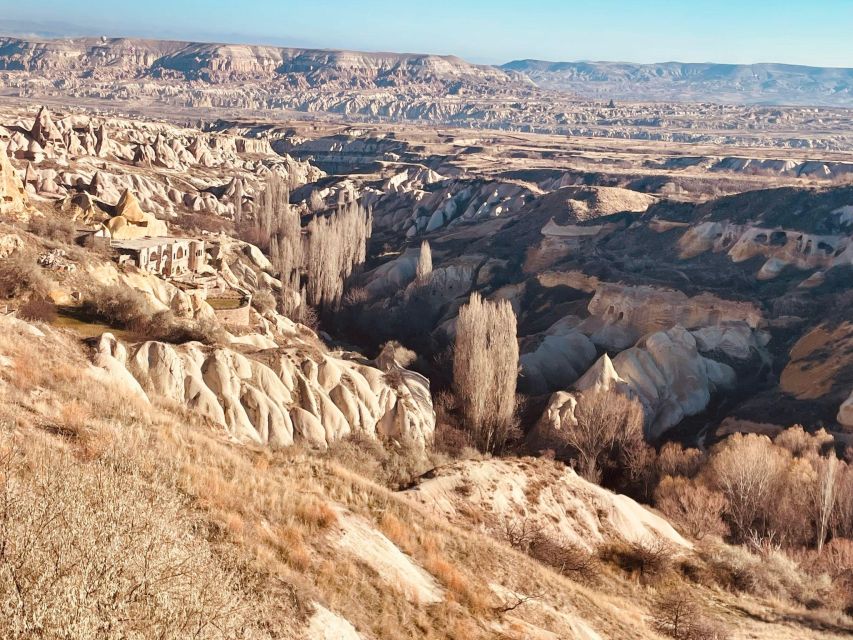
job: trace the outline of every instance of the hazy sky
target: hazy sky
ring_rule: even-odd
[[[16,30],[32,28],[54,33],[124,35],[366,50],[456,54],[475,62],[500,63],[515,59],[656,61],[772,62],[853,67],[853,0],[423,0],[419,1],[393,0],[136,0],[0,0],[0,25],[8,30],[11,20],[26,23],[14,25]]]

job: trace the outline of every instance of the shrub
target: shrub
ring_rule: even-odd
[[[682,476],[691,478],[698,474],[702,466],[704,459],[702,452],[694,448],[684,448],[681,444],[673,442],[667,442],[661,449],[658,455],[657,462],[658,470],[661,476]]]
[[[0,562],[0,635],[5,638],[59,637],[72,638],[116,637],[157,638],[184,636],[189,628],[195,638],[243,637],[251,633],[247,605],[230,576],[222,569],[207,543],[190,534],[195,524],[187,515],[182,504],[145,484],[137,476],[101,462],[81,463],[69,454],[28,443],[26,455],[16,448],[0,447],[4,453],[0,462],[0,528],[4,542]]]
[[[725,536],[728,530],[722,519],[722,515],[727,505],[725,498],[721,493],[709,489],[700,483],[692,482],[683,477],[674,477],[666,476],[660,483],[655,492],[655,505],[669,518],[679,525],[687,534],[696,539],[701,539],[706,535]]]
[[[744,541],[755,532],[763,536],[768,533],[768,508],[773,502],[772,496],[778,487],[786,466],[786,459],[782,449],[774,446],[768,437],[752,434],[735,434],[718,445],[713,451],[708,472],[712,485],[724,495],[728,504],[727,515],[732,527],[732,532],[738,541]]]
[[[50,298],[36,295],[37,296],[31,296],[27,302],[19,308],[18,315],[23,319],[32,321],[51,322],[57,318],[57,310],[56,306]]]
[[[678,640],[723,640],[729,637],[728,632],[721,623],[707,619],[703,614],[695,595],[682,587],[671,586],[665,589],[655,599],[652,609],[652,619],[654,628],[661,633]]]
[[[28,229],[33,234],[45,239],[51,240],[68,244],[73,244],[76,238],[76,234],[75,227],[72,221],[64,218],[49,216],[33,216],[29,222]]]
[[[579,475],[592,482],[600,483],[605,470],[620,466],[625,467],[634,453],[643,451],[643,411],[639,402],[615,391],[608,391],[581,397],[572,415],[566,415],[559,430],[555,430],[552,436],[560,448],[573,459]]]
[[[25,292],[30,292],[42,297],[47,296],[50,288],[50,283],[41,269],[30,256],[24,255],[19,251],[0,262],[0,298],[14,298]]]
[[[84,313],[111,326],[130,330],[152,339],[176,343],[191,341],[197,341],[207,344],[227,345],[227,335],[223,328],[214,320],[206,318],[195,321],[184,321],[176,319],[171,311],[163,310],[151,313],[151,306],[143,293],[135,289],[119,285],[111,285],[96,289],[83,304]]]
[[[540,533],[533,541],[529,548],[529,555],[563,575],[567,575],[587,583],[593,583],[597,578],[600,571],[600,562],[597,556],[586,549],[568,540],[551,537]]]
[[[147,324],[151,314],[151,308],[145,296],[139,291],[128,286],[116,285],[110,285],[96,288],[83,304],[83,309],[86,314],[102,321],[112,326],[134,330],[143,329]]]
[[[670,544],[661,539],[645,539],[640,541],[622,542],[615,542],[605,545],[599,549],[599,558],[603,561],[608,562],[628,573],[637,577],[642,581],[654,580],[658,579],[671,569],[673,561],[673,550]]]
[[[260,290],[255,292],[252,298],[252,305],[258,312],[262,314],[275,309],[276,307],[276,300],[274,295],[269,290]]]

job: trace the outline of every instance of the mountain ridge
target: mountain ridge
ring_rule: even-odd
[[[540,88],[559,91],[569,91],[588,98],[608,97],[623,100],[664,101],[704,101],[746,104],[785,104],[825,106],[848,106],[853,103],[853,69],[841,67],[819,67],[772,62],[743,64],[704,62],[690,63],[674,61],[651,63],[596,61],[549,61],[526,59],[513,61],[501,65],[501,69],[523,73]]]

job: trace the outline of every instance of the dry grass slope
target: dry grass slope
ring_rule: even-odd
[[[593,637],[585,630],[594,629],[601,638],[659,638],[647,618],[657,587],[638,583],[611,566],[602,566],[600,579],[607,593],[564,577],[507,545],[470,529],[457,528],[339,464],[334,458],[295,449],[276,451],[234,445],[196,416],[176,406],[135,404],[121,389],[89,376],[84,348],[68,334],[42,327],[46,337],[35,336],[24,326],[0,318],[0,486],[0,521],[6,542],[0,550],[0,600],[4,609],[2,637],[123,638],[299,638],[318,603],[349,620],[364,638],[453,638],[464,639],[548,637]],[[444,597],[433,605],[404,596],[358,556],[340,551],[341,511],[365,520],[435,579]],[[716,616],[738,621],[753,638],[837,637],[808,629],[799,618],[760,620],[771,609],[756,600],[745,602],[724,591],[698,587]]]

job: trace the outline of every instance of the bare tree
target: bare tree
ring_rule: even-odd
[[[339,306],[342,298],[344,283],[358,265],[363,264],[366,258],[367,241],[372,233],[372,213],[360,205],[353,193],[340,191],[338,206],[332,214],[315,216],[308,226],[304,246],[304,265],[307,277],[307,287],[308,301],[314,306]]]
[[[815,518],[817,526],[817,538],[816,545],[818,553],[822,551],[828,533],[832,515],[836,505],[840,463],[833,452],[829,456],[817,459],[817,478],[813,498],[815,509]]]
[[[460,309],[457,321],[453,373],[456,393],[461,402],[462,413],[475,443],[482,451],[493,452],[501,450],[515,424],[516,392],[519,353],[516,332],[516,317],[510,304],[507,300],[485,301],[476,292],[471,295],[469,303]]]
[[[700,540],[707,535],[724,535],[728,532],[721,516],[728,505],[722,493],[708,489],[704,484],[681,477],[665,476],[655,490],[655,506],[693,538]]]
[[[581,476],[592,482],[600,483],[604,469],[614,464],[643,442],[643,409],[639,402],[618,391],[610,391],[581,395],[573,413],[567,413],[554,436],[560,445],[569,449],[568,453],[575,461],[576,469]]]
[[[769,507],[786,465],[786,458],[782,450],[774,445],[767,437],[754,434],[735,434],[719,445],[712,454],[710,467],[711,481],[725,496],[729,505],[727,512],[733,528],[732,532],[739,540],[746,540],[757,527],[763,534],[767,534],[767,517]]]
[[[423,282],[429,275],[432,271],[433,268],[431,250],[428,240],[424,240],[421,245],[418,260],[416,271],[416,278],[418,282]]]

